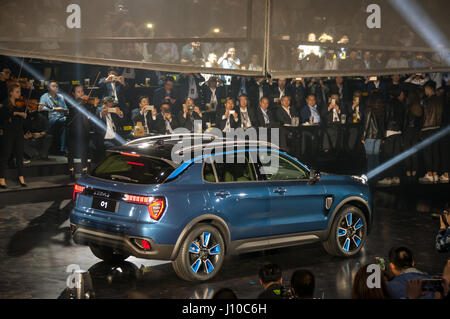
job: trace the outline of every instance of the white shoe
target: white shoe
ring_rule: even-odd
[[[390,186],[392,183],[392,179],[388,177],[383,179],[379,181],[378,180],[378,185],[381,186]]]
[[[430,184],[434,183],[434,179],[433,176],[430,176],[426,174],[424,177],[420,178],[419,179],[419,183],[426,184]]]
[[[400,185],[401,182],[399,177],[394,177],[392,180],[392,184],[395,185]]]
[[[439,181],[441,183],[445,183],[443,184],[449,183],[449,177],[445,177],[445,175],[441,175],[443,176],[440,176]]]

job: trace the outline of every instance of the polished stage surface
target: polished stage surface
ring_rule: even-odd
[[[72,205],[70,200],[0,207],[0,298],[57,298],[62,296],[65,289],[67,276],[66,270],[69,265],[77,265],[81,268],[90,272],[97,298],[206,298],[222,287],[228,287],[234,290],[239,298],[255,298],[262,291],[258,279],[258,270],[264,263],[273,262],[282,266],[284,283],[289,287],[289,280],[293,271],[300,268],[311,270],[316,277],[316,298],[350,298],[352,278],[362,263],[375,263],[375,256],[387,257],[389,249],[393,246],[403,245],[411,248],[416,258],[416,267],[432,275],[440,274],[448,255],[440,254],[435,251],[434,244],[435,236],[439,226],[439,221],[432,218],[429,212],[420,212],[416,209],[401,204],[407,202],[411,194],[407,191],[396,195],[387,190],[375,193],[376,205],[373,229],[364,248],[359,256],[349,259],[338,258],[327,255],[320,244],[316,244],[227,257],[220,273],[210,282],[198,284],[185,282],[177,278],[170,263],[132,258],[120,265],[115,267],[106,264],[95,258],[87,247],[75,245],[71,239],[68,218]],[[447,193],[448,187],[440,187],[439,192]],[[430,202],[425,202],[422,206],[430,207]]]

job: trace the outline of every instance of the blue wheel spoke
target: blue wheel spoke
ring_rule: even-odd
[[[213,270],[214,272],[214,267],[210,260],[208,259],[207,259],[203,262],[205,263],[205,267],[207,274],[210,274]]]
[[[357,230],[361,228],[362,226],[363,228],[363,223],[361,218],[360,218],[357,223],[356,223],[354,227],[355,227],[355,230]]]
[[[203,242],[203,247],[207,247],[208,246],[211,235],[209,232],[203,232],[202,237],[203,237],[202,244]]]
[[[218,243],[217,245],[216,245],[209,249],[209,254],[212,255],[216,255],[220,254],[220,247]]]
[[[347,226],[350,227],[352,226],[352,213],[347,213],[345,217],[346,218]]]
[[[346,235],[347,234],[347,230],[343,228],[339,227],[338,230],[338,237],[341,237]]]
[[[197,273],[199,269],[201,264],[201,260],[199,258],[191,265],[191,269],[195,272],[193,273]]]
[[[361,238],[356,235],[355,234],[352,238],[357,248],[358,246],[359,248],[359,246],[361,242]]]
[[[344,251],[348,252],[350,247],[350,240],[351,239],[347,238],[344,243],[343,248]]]
[[[190,253],[199,254],[200,250],[200,247],[196,244],[198,243],[192,242],[191,243],[189,249],[189,251]]]

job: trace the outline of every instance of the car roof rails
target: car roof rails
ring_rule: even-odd
[[[218,140],[225,140],[224,138],[212,134],[204,133],[187,133],[183,134],[175,134],[161,135],[155,136],[145,137],[127,142],[125,146],[137,145],[145,143],[154,143],[158,142],[160,143],[164,143],[164,141],[172,141],[181,140],[185,138],[192,138],[190,139],[200,138],[211,141]]]
[[[203,144],[186,147],[181,149],[176,152],[179,155],[183,155],[183,153],[195,151],[196,149],[215,148],[213,147],[228,146],[230,145],[235,146],[249,146],[266,147],[275,149],[280,151],[280,147],[272,143],[266,141],[244,140],[225,140],[221,142],[212,142],[207,144]]]

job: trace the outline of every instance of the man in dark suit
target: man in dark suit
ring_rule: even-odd
[[[275,112],[277,120],[281,127],[282,126],[290,126],[292,122],[292,118],[296,116],[295,110],[291,107],[291,97],[288,95],[286,95],[281,98],[281,104],[279,108],[278,106]]]
[[[203,129],[202,114],[199,107],[194,105],[194,101],[190,98],[186,98],[186,101],[181,112],[178,117],[178,125],[187,129],[192,132],[198,133],[202,133]]]
[[[249,108],[255,110],[259,107],[261,99],[264,97],[270,99],[272,96],[271,88],[264,77],[256,78],[256,79],[252,78],[248,81],[247,88],[249,100]]]
[[[292,152],[294,145],[291,144],[288,148],[288,140],[292,140],[294,133],[290,127],[292,123],[292,119],[296,116],[295,110],[291,107],[291,97],[288,95],[284,95],[281,99],[281,106],[277,107],[275,112],[277,121],[280,126],[280,147],[285,150]]]
[[[352,98],[352,94],[348,85],[345,81],[343,77],[339,76],[337,77],[336,77],[334,82],[330,86],[330,92],[337,93],[341,102],[346,105],[347,103],[351,103]],[[327,106],[329,101],[325,101],[325,105]]]
[[[155,126],[156,116],[157,112],[155,108],[151,108],[149,104],[149,98],[145,96],[138,97],[139,108],[132,110],[131,118],[134,126],[136,126],[139,121],[142,124],[147,134],[155,130]]]
[[[269,98],[266,97],[262,97],[259,103],[259,107],[256,109],[255,122],[254,126],[256,127],[263,128],[271,128],[276,126],[276,124],[272,116],[269,111]]]
[[[226,100],[225,107],[217,113],[217,125],[220,130],[225,133],[229,132],[233,129],[239,128],[241,124],[240,121],[238,112],[236,112],[234,99],[229,96]]]
[[[211,77],[201,88],[201,108],[206,111],[205,116],[205,122],[216,123],[216,112],[223,108],[223,101],[225,101],[226,95],[226,88],[222,85],[219,84],[220,80],[215,77]]]
[[[103,122],[105,126],[105,130],[101,128],[96,127],[96,148],[100,159],[104,158],[106,149],[108,149],[119,145],[116,139],[116,137],[121,135],[122,131],[122,122],[124,115],[120,108],[118,107],[114,97],[110,96],[103,99],[103,106],[97,109],[97,117]]]
[[[290,101],[292,101],[293,94],[292,93],[290,89],[287,85],[287,81],[285,78],[282,78],[278,79],[277,84],[272,87],[272,94],[273,100],[271,100],[271,103],[273,103],[273,106],[280,105],[282,97],[286,96],[290,96]]]
[[[200,83],[204,82],[205,80],[203,76],[199,74],[182,74],[178,80],[179,88],[179,101],[183,101],[189,97],[194,101],[195,105],[199,105],[201,93],[200,88]]]
[[[177,100],[176,93],[174,87],[174,81],[173,77],[168,76],[165,80],[164,87],[160,88],[156,90],[155,91],[153,99],[153,104],[158,112],[162,111],[161,110],[161,107],[163,103],[167,103],[173,109],[175,109]]]
[[[179,124],[176,117],[170,107],[169,102],[163,102],[161,106],[161,112],[156,115],[156,132],[162,135],[168,134],[172,134],[175,129],[179,127]]]
[[[99,80],[99,86],[103,93],[103,98],[108,97],[113,97],[115,101],[121,109],[122,112],[126,115],[127,111],[126,104],[127,103],[126,94],[127,85],[123,76],[118,76],[119,72],[117,68],[109,68],[107,76]]]

